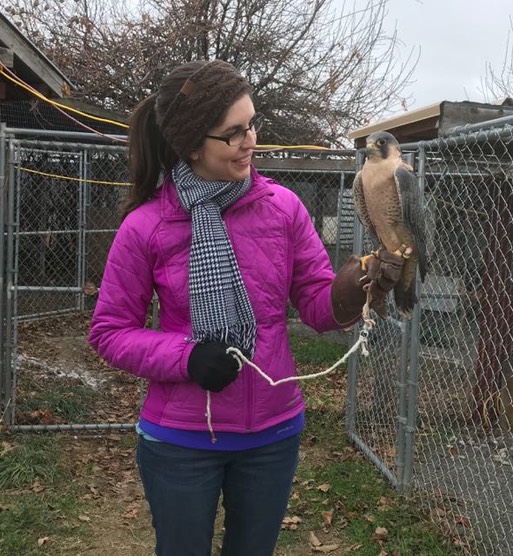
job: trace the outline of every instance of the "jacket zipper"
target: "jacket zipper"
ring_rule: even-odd
[[[246,408],[246,431],[251,432],[252,428],[253,404],[253,390],[252,369],[246,368],[245,375],[247,385]]]

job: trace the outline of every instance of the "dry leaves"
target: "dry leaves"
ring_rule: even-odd
[[[382,527],[377,527],[372,536],[372,539],[376,541],[383,541],[387,539],[388,535],[388,531],[386,528]]]
[[[333,517],[333,511],[331,510],[329,511],[323,511],[321,515],[322,515],[323,524],[325,528],[329,528],[331,526]]]
[[[298,516],[287,516],[283,519],[281,528],[284,529],[292,530],[296,530],[297,529],[299,524],[303,520]]]
[[[338,549],[340,545],[336,544],[323,544],[314,533],[311,531],[309,536],[309,540],[310,546],[313,552],[323,553],[327,554],[334,551]]]
[[[42,537],[38,539],[37,544],[39,548],[49,541],[50,537]]]

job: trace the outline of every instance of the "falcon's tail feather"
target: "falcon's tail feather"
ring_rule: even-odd
[[[394,290],[394,294],[395,304],[398,310],[401,314],[407,318],[411,318],[414,306],[417,301],[415,293],[415,283],[414,280],[406,290],[402,285],[395,286]]]

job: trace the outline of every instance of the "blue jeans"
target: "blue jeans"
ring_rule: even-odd
[[[225,513],[222,556],[272,556],[286,511],[298,458],[300,434],[290,438],[258,448],[233,452],[225,452],[185,448],[161,442],[150,441],[139,436],[137,460],[156,535],[156,556],[211,556],[214,525],[221,491]]]

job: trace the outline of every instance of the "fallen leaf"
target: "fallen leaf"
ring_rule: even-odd
[[[300,517],[296,516],[294,516],[288,517],[288,516],[283,519],[281,528],[284,529],[295,530],[298,528],[298,524],[302,521]]]
[[[312,551],[314,552],[329,553],[334,551],[338,549],[340,545],[336,544],[332,544],[330,545],[324,545],[316,547],[312,547]]]
[[[99,289],[93,282],[89,281],[86,281],[83,287],[83,293],[87,296],[96,296],[98,293]]]
[[[331,510],[329,511],[325,511],[321,513],[324,526],[327,527],[331,526],[332,522],[333,515],[333,511]]]
[[[385,511],[390,508],[390,504],[388,499],[385,497],[383,496],[379,498],[378,505],[378,510],[381,511]]]
[[[456,515],[455,517],[454,515],[454,523],[458,525],[461,525],[466,528],[470,528],[471,524],[470,525],[470,520],[468,517],[460,515]]]
[[[38,539],[37,544],[39,547],[43,546],[50,538],[48,537],[43,537]]]
[[[0,445],[1,447],[0,456],[3,456],[13,450],[14,450],[14,446],[11,444],[5,441],[2,441]]]
[[[317,547],[323,545],[312,531],[310,531],[309,538],[310,545],[313,547]]]
[[[446,512],[443,508],[437,507],[435,509],[435,514],[439,517],[445,517],[446,513]]]
[[[33,492],[38,493],[43,492],[45,489],[44,485],[43,487],[37,480],[32,484],[31,489]]]
[[[327,483],[324,483],[318,486],[318,490],[319,490],[325,493],[328,492],[331,487],[331,485]]]
[[[80,515],[79,514],[78,519],[85,522],[90,522],[91,520],[91,518],[89,516],[85,515]]]
[[[386,539],[388,535],[388,531],[386,528],[382,527],[377,527],[372,536],[372,539],[375,540],[379,541],[386,540]]]

